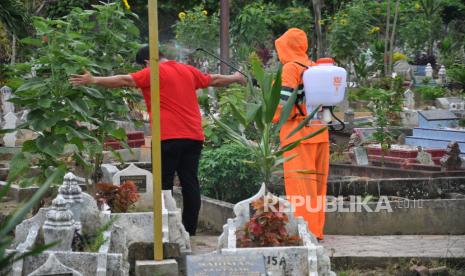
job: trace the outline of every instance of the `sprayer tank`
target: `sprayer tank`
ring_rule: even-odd
[[[307,110],[313,110],[317,105],[328,106],[334,106],[343,101],[345,95],[347,74],[345,69],[334,65],[334,61],[330,58],[322,58],[317,61],[317,65],[308,68],[303,75],[303,80],[306,100]]]

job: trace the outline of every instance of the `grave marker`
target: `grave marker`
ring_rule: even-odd
[[[418,153],[416,159],[420,164],[427,165],[434,165],[433,159],[431,154],[425,151],[424,151],[422,147],[418,147]]]
[[[12,90],[11,88],[7,86],[3,86],[0,90],[0,97],[2,106],[3,114],[6,114],[10,112],[14,112],[15,110],[14,104],[8,101],[11,98],[12,94]]]
[[[430,63],[429,62],[426,66],[425,71],[425,77],[427,77],[432,78],[433,76],[433,69]]]
[[[411,110],[415,109],[415,105],[414,92],[409,89],[407,89],[404,93],[404,108]]]
[[[4,116],[5,122],[3,129],[12,129],[16,128],[17,117],[16,116],[13,112],[10,112]],[[9,147],[15,147],[16,141],[16,131],[13,132],[5,134],[3,138],[4,144],[4,146]]]
[[[370,163],[368,161],[368,157],[367,150],[363,147],[354,147],[354,154],[356,165],[362,166],[366,166]]]
[[[214,276],[218,275],[227,276],[237,276],[241,275],[260,276],[266,276],[265,262],[263,254],[252,254],[230,255],[210,254],[193,256],[195,255],[187,256],[186,266],[187,276],[196,276],[200,275],[205,276]]]
[[[127,167],[127,168],[116,173],[113,177],[113,185],[120,185],[126,181],[133,181],[137,188],[137,190],[140,195],[140,199],[136,202],[136,206],[141,206],[148,207],[152,206],[153,182],[153,177],[151,172],[139,168],[132,163]]]

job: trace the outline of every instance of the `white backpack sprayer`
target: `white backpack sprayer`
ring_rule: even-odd
[[[344,100],[347,83],[347,73],[345,69],[334,65],[334,60],[331,58],[321,58],[317,60],[317,65],[308,67],[304,72],[302,77],[304,86],[307,114],[311,113],[316,108],[321,105],[323,110],[321,119],[325,124],[334,129],[331,123],[333,117],[341,123],[341,128],[337,131],[341,131],[345,128],[343,121],[336,117],[333,111],[334,107]]]
[[[308,67],[300,64],[302,66],[307,67],[302,76],[304,88],[307,114],[310,114],[313,110],[319,106],[322,106],[322,116],[321,120],[323,122],[322,126],[328,126],[335,131],[335,125],[331,123],[333,118],[339,121],[341,128],[336,131],[343,131],[345,127],[345,123],[335,116],[333,111],[334,107],[339,104],[344,100],[347,84],[347,71],[343,68],[334,65],[334,60],[331,58],[321,58],[317,60],[317,65]],[[244,73],[230,64],[224,61],[215,55],[201,48],[198,48],[194,51],[201,51],[211,56],[247,77]]]

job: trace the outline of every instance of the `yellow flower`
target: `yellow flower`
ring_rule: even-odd
[[[124,5],[127,10],[131,10],[129,9],[131,8],[128,2],[128,0],[122,0],[122,1]]]
[[[206,16],[208,15],[208,12],[205,10],[203,10],[202,13],[205,17]]]
[[[378,27],[373,27],[369,32],[369,34],[372,34],[380,32],[380,28]]]
[[[407,60],[407,56],[406,55],[399,52],[395,52],[393,55],[393,61],[394,63],[400,60]]]
[[[186,17],[186,13],[182,12],[181,11],[178,15],[179,18],[182,22]]]
[[[418,12],[421,8],[421,5],[417,2],[415,4],[415,8]]]
[[[340,22],[341,25],[347,25],[348,24],[348,20],[346,19],[341,19]]]
[[[320,26],[324,25],[324,21],[325,20],[321,19],[319,21],[318,19],[318,23]]]

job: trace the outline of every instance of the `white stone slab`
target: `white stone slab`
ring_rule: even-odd
[[[5,122],[3,129],[12,129],[16,128],[17,117],[16,116],[13,112],[9,112],[4,116]],[[16,141],[16,132],[17,131],[5,134],[3,138],[4,144],[7,147],[15,147]]]

